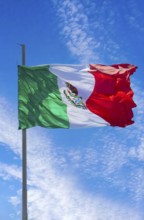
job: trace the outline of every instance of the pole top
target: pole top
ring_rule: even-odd
[[[17,43],[17,45],[22,46],[22,47],[26,45],[25,44]]]
[[[22,65],[25,65],[26,61],[25,60],[25,44],[16,43],[20,46],[21,46],[22,52]]]

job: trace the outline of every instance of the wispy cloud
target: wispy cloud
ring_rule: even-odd
[[[83,4],[76,0],[73,1],[69,0],[64,1],[53,1],[57,9],[57,15],[59,19],[59,23],[61,34],[64,39],[64,41],[67,46],[72,54],[76,56],[82,62],[103,62],[106,58],[108,53],[109,58],[115,61],[117,56],[117,52],[120,48],[119,44],[114,38],[116,30],[116,19],[119,16],[116,10],[112,10],[112,5],[111,1],[103,1],[100,5],[98,2],[90,1],[92,2],[87,1]]]
[[[133,42],[131,42],[131,37],[136,27],[137,31],[143,30],[143,21],[142,17],[143,13],[138,8],[139,3],[135,1],[131,0],[127,1],[127,4],[117,3],[111,0],[99,2],[100,1],[88,1],[80,2],[76,0],[55,1],[53,0],[57,14],[58,20],[58,24],[62,40],[69,50],[80,62],[85,63],[92,62],[96,63],[125,62],[129,59],[129,53],[128,48],[133,47]]]
[[[57,8],[57,14],[60,20],[59,21],[60,30],[66,44],[72,54],[77,56],[81,62],[85,62],[90,61],[90,59],[96,60],[98,63],[99,59],[99,56],[94,52],[95,48],[99,47],[99,44],[95,38],[94,42],[93,39],[91,31],[89,27],[89,24],[88,17],[83,6],[80,2],[76,1],[73,1],[67,0],[65,1],[61,1],[60,0],[58,4],[56,4]]]
[[[128,10],[129,8],[128,12],[129,11],[126,17],[128,22],[131,27],[136,29],[138,31],[142,31],[143,33],[144,29],[143,14],[143,5],[140,4],[143,3],[139,1],[129,0],[128,3]]]
[[[8,180],[12,178],[14,178],[20,180],[21,180],[21,167],[17,167],[16,165],[10,165],[2,163],[0,163],[0,177],[4,179],[4,180]]]

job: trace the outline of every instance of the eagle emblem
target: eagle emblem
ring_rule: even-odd
[[[84,101],[83,101],[81,96],[78,96],[78,92],[77,88],[70,84],[71,83],[66,82],[66,86],[67,88],[63,91],[65,96],[70,103],[76,107],[84,109],[88,109],[87,108],[85,104]]]

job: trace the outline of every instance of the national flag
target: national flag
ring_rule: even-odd
[[[26,66],[18,66],[18,75],[19,79],[18,88],[18,98],[19,120],[19,128],[24,129],[36,126],[40,126],[50,128],[76,128],[83,127],[108,126],[115,126],[124,127],[133,123],[133,114],[132,110],[136,105],[133,100],[133,92],[130,86],[130,76],[134,73],[137,68],[136,66],[129,64],[117,64],[113,65],[89,64],[88,66],[82,65],[60,65],[56,65]]]

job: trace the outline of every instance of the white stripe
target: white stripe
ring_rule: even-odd
[[[74,86],[78,89],[78,95],[82,97],[84,102],[86,101],[92,92],[94,87],[95,82],[94,79],[93,75],[87,72],[87,69],[83,66],[78,66],[70,65],[68,66],[58,65],[54,66],[54,65],[50,67],[50,71],[53,73],[58,76],[58,83],[62,98],[64,103],[66,103],[67,107],[67,111],[70,123],[70,127],[73,128],[87,127],[104,126],[108,125],[110,124],[103,119],[95,114],[94,114],[87,109],[85,109],[79,108],[71,104],[69,100],[65,97],[64,90],[68,89],[67,88],[65,82],[68,82]]]
[[[72,85],[76,87],[78,89],[79,95],[80,96],[82,97],[84,101],[86,101],[92,92],[94,87],[95,81],[93,75],[88,72],[86,66],[82,65],[66,65],[68,66],[62,65],[51,65],[49,70],[60,78],[66,82],[68,82]]]

